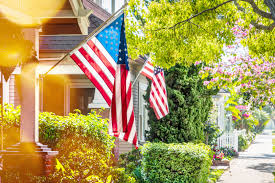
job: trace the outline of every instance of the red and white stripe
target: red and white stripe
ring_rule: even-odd
[[[148,60],[145,64],[142,70],[141,74],[142,74],[151,80],[152,80],[152,79],[154,75],[154,67],[151,62],[151,60]]]
[[[98,89],[109,106],[111,105],[113,94],[114,83],[116,71],[116,63],[111,56],[97,39],[95,36],[81,46],[70,53],[71,57],[84,73],[91,81],[97,89]]]
[[[121,139],[130,143],[134,144],[136,148],[138,147],[137,134],[135,121],[134,114],[133,102],[131,82],[130,81],[130,74],[127,69],[125,65],[118,64],[116,71],[116,76],[114,88],[114,92],[111,109],[110,118],[109,129],[109,133]]]
[[[165,116],[169,113],[168,103],[167,96],[166,88],[164,75],[163,71],[155,75],[154,76],[152,80],[150,95],[149,99],[150,105],[153,109],[156,115],[157,119],[160,119]]]

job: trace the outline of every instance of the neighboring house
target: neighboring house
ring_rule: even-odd
[[[225,104],[227,100],[230,93],[222,89],[221,89],[217,95],[213,96],[213,103],[214,107],[216,110],[217,114],[217,118],[216,123],[219,128],[225,133],[232,132],[233,128],[232,118],[232,114],[228,111],[225,110]]]
[[[67,53],[77,46],[85,37],[111,16],[110,11],[114,11],[120,7],[123,3],[119,4],[117,0],[115,5],[105,8],[103,6],[106,1],[94,0],[96,1],[88,0],[78,1],[72,0],[68,0],[58,15],[41,27],[40,31],[36,33],[35,39],[38,44],[36,48],[39,60],[39,65],[37,68],[37,73],[40,74],[39,80],[40,90],[40,112],[44,111],[53,112],[59,115],[66,115],[76,109],[80,109],[83,114],[87,114],[91,110],[96,110],[105,108],[101,115],[105,118],[109,118],[109,108],[100,93],[87,78],[84,74],[72,60],[66,59],[63,61],[47,75],[45,77],[41,76],[46,72]],[[141,75],[133,87],[133,94],[135,115],[138,133],[139,142],[145,142],[144,132],[147,128],[147,111],[145,107],[146,103],[143,98],[148,85],[147,79]],[[14,104],[15,106],[20,105],[19,97],[20,93],[19,86],[25,83],[19,83],[20,73],[20,68],[16,68],[8,82],[3,81],[3,89],[4,93],[3,98],[4,102]],[[141,57],[134,61],[130,59],[130,70],[133,81],[144,64],[145,59]],[[116,143],[120,154],[130,151],[134,146],[124,141],[120,141]],[[80,12],[85,16],[79,16]]]
[[[217,111],[217,115],[216,123],[217,125],[220,129],[222,133],[222,134],[217,140],[217,145],[220,147],[231,147],[238,151],[238,138],[239,132],[236,130],[234,130],[232,119],[232,115],[231,112],[225,110],[225,104],[230,94],[230,93],[225,90],[221,89],[217,95],[213,96],[213,103],[216,113]]]

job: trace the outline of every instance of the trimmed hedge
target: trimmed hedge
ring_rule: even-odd
[[[142,173],[146,182],[155,183],[207,183],[210,172],[209,170],[212,162],[212,154],[211,150],[208,145],[202,144],[195,144],[191,143],[177,144],[153,143],[146,143],[141,150],[143,156],[142,165]]]

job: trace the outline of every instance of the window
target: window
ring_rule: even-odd
[[[65,77],[61,75],[47,75],[47,76],[43,78],[41,86],[41,105],[43,106],[42,111],[47,112],[53,112],[58,115],[65,115],[64,112],[64,84]]]
[[[66,115],[71,112],[72,112],[76,109],[80,109],[81,113],[85,115],[91,111],[92,105],[91,105],[94,101],[95,89],[92,83],[83,75],[48,75],[41,81],[41,107],[42,105],[41,111],[53,112],[59,115]]]
[[[87,115],[90,111],[89,104],[92,103],[95,89],[93,88],[77,88],[71,87],[69,92],[70,94],[70,113],[74,112],[75,109],[79,109],[80,110],[82,114]]]
[[[85,115],[89,113],[91,110],[90,104],[93,102],[95,93],[95,89],[91,82],[87,79],[71,79],[70,82],[66,83],[65,86],[65,110],[65,114],[75,111],[73,110],[78,109],[82,112],[81,113]]]
[[[102,0],[93,0],[96,4],[102,7]]]

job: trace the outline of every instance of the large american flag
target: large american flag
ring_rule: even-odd
[[[146,62],[141,72],[141,74],[145,75],[145,76],[151,80],[153,79],[154,73],[154,65],[153,67],[150,57]]]
[[[154,71],[154,75],[152,79],[150,95],[149,99],[150,105],[153,109],[158,120],[159,119],[160,119],[168,114],[169,112],[168,104],[166,87],[163,69],[159,67],[155,67]]]
[[[130,75],[128,61],[128,54],[125,33],[124,21],[122,24],[120,42],[119,51],[119,55],[117,65],[116,77],[114,91],[115,91],[113,97],[111,111],[111,122],[109,126],[109,131],[114,133],[114,136],[118,137],[135,145],[136,149],[138,146],[137,135],[134,114],[133,106],[132,87],[130,80]]]
[[[70,53],[71,57],[100,92],[107,103],[111,108],[109,127],[109,133],[133,144],[137,147],[137,138],[136,127],[134,117],[133,105],[128,59],[128,55],[125,35],[124,18],[124,13],[121,14],[95,36],[91,38],[79,47]]]

